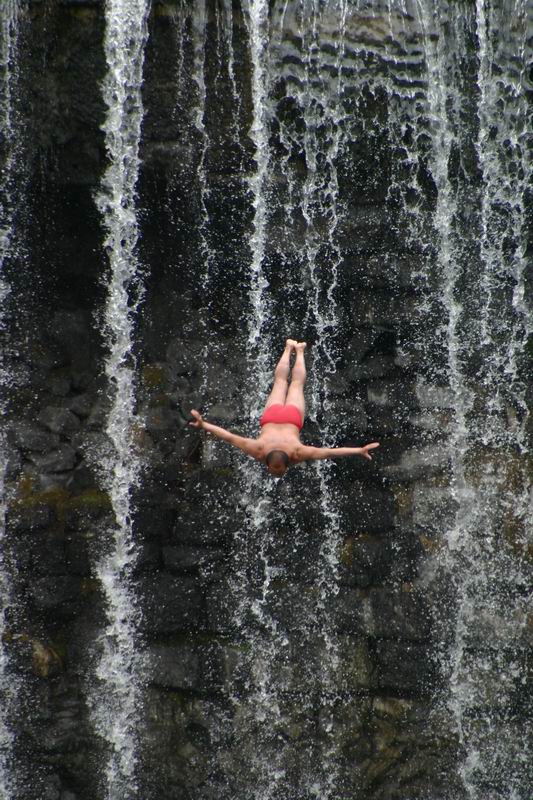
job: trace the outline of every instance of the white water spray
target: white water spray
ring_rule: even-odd
[[[108,110],[104,128],[109,161],[97,199],[106,231],[104,246],[108,254],[110,271],[105,316],[106,333],[109,351],[105,369],[113,396],[106,431],[114,450],[104,465],[106,483],[115,517],[110,550],[95,567],[106,598],[108,623],[101,642],[102,652],[97,670],[98,683],[92,693],[92,704],[95,723],[109,750],[105,772],[107,800],[120,800],[136,796],[137,729],[141,699],[141,658],[137,633],[140,616],[132,584],[132,572],[137,560],[132,531],[133,519],[132,493],[139,481],[141,466],[135,452],[133,433],[135,422],[135,361],[133,353],[133,332],[135,313],[142,295],[136,253],[138,233],[135,203],[135,192],[139,169],[139,146],[143,113],[141,93],[149,0],[110,0],[106,7],[105,51],[108,71],[103,86],[104,99]]]
[[[270,159],[267,111],[268,105],[268,0],[247,0],[245,18],[248,32],[252,69],[252,125],[249,134],[255,148],[255,169],[248,179],[254,212],[253,219],[253,229],[250,239],[251,260],[250,267],[250,316],[248,322],[248,343],[254,358],[253,376],[257,384],[258,396],[265,395],[270,378],[268,370],[269,350],[267,323],[269,317],[268,282],[264,273],[264,265],[267,221],[268,217],[266,191]],[[259,398],[250,410],[251,419],[257,419],[261,402]]]
[[[8,0],[0,11],[0,128],[5,150],[5,157],[1,171],[3,191],[0,208],[0,334],[5,335],[7,324],[7,306],[11,288],[5,275],[5,263],[10,254],[13,236],[15,201],[13,181],[17,155],[17,128],[14,116],[14,93],[18,74],[16,56],[20,7],[18,0]],[[7,629],[6,616],[13,602],[12,576],[7,556],[6,506],[7,502],[5,482],[8,464],[8,445],[6,433],[1,428],[0,433],[0,796],[6,800],[14,799],[17,788],[16,770],[13,759],[14,734],[10,726],[10,719],[14,712],[19,689],[18,677],[10,668],[9,658],[5,645]],[[9,369],[6,363],[7,354],[4,346],[0,355],[0,417],[4,417],[7,410],[6,393],[10,383]]]
[[[463,149],[461,111],[470,101],[459,93],[460,66],[456,61],[465,50],[463,14],[454,6],[445,15],[441,8],[418,4],[425,35],[425,52],[428,69],[428,99],[432,141],[431,170],[438,192],[433,224],[439,236],[437,253],[441,274],[441,290],[447,315],[448,381],[454,396],[454,420],[449,441],[452,476],[450,492],[456,511],[442,558],[445,570],[455,579],[456,619],[452,645],[441,655],[450,673],[446,701],[454,721],[461,752],[459,773],[470,800],[485,798],[490,787],[500,786],[501,797],[520,797],[528,746],[513,727],[512,697],[523,669],[520,639],[527,615],[522,589],[528,579],[518,554],[527,541],[527,508],[530,496],[524,452],[523,423],[527,416],[509,428],[502,409],[513,396],[520,406],[523,390],[517,364],[517,350],[523,347],[527,330],[523,283],[523,201],[525,186],[520,179],[510,186],[509,171],[523,158],[520,140],[525,101],[519,91],[516,66],[506,61],[505,45],[494,50],[494,30],[499,42],[506,43],[508,19],[495,20],[487,4],[477,3],[480,96],[477,150],[483,178],[479,199],[480,267],[475,271],[471,256],[476,247],[464,243],[459,226],[464,209],[472,204],[472,195],[453,187],[449,174],[452,149]],[[516,282],[514,292],[498,291],[498,318],[494,320],[493,298],[499,279],[506,269]],[[515,245],[509,258],[496,231],[502,223]],[[472,357],[478,354],[481,374],[472,379]],[[472,318],[466,302],[479,302],[480,313]],[[474,217],[468,235],[474,238],[478,229]],[[466,271],[471,297],[465,297],[464,282]],[[524,162],[515,174],[528,173]],[[429,37],[432,31],[439,32],[436,40]]]

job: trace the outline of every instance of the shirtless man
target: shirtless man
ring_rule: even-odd
[[[306,370],[304,358],[305,342],[298,342],[288,339],[283,353],[275,369],[273,387],[260,420],[261,432],[257,439],[245,438],[205,421],[197,410],[190,411],[196,421],[189,423],[194,427],[203,429],[240,449],[250,456],[266,464],[268,470],[275,477],[282,477],[290,465],[306,461],[357,455],[371,460],[370,450],[379,447],[379,443],[375,442],[362,447],[346,447],[332,448],[307,446],[301,443],[299,436],[303,423],[305,410],[304,389]],[[290,385],[289,380],[291,354],[294,349],[296,356],[293,366]]]

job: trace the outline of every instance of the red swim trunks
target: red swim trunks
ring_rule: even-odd
[[[266,409],[260,419],[260,426],[270,423],[283,424],[291,424],[296,425],[300,431],[303,426],[302,416],[298,408],[294,405],[288,404],[289,405],[273,404]]]

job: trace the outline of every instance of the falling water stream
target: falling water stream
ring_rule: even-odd
[[[249,134],[254,147],[255,168],[247,180],[254,214],[249,239],[250,257],[248,335],[251,380],[257,388],[247,410],[254,425],[271,379],[272,321],[284,314],[270,288],[268,258],[273,215],[281,209],[285,234],[274,248],[288,291],[304,297],[305,311],[299,325],[316,339],[308,385],[310,418],[329,419],[335,412],[335,395],[330,394],[340,342],[336,304],[336,272],[344,256],[337,232],[344,213],[338,191],[337,166],[358,127],[357,111],[365,101],[365,91],[384,92],[388,99],[388,131],[395,154],[387,200],[402,246],[418,255],[420,267],[412,272],[421,293],[419,343],[429,378],[449,386],[454,396],[454,417],[450,437],[452,476],[449,492],[457,511],[441,561],[451,575],[466,558],[470,577],[457,587],[456,632],[442,649],[443,668],[451,674],[447,698],[463,755],[461,774],[468,797],[479,798],[491,779],[480,780],[501,729],[492,709],[485,709],[487,724],[482,732],[469,721],[477,712],[478,678],[468,659],[468,630],[475,618],[473,595],[490,608],[489,584],[501,576],[475,540],[480,526],[496,535],[496,518],[488,510],[502,490],[490,467],[483,466],[481,484],[469,474],[468,457],[474,439],[486,445],[470,369],[473,348],[488,347],[495,356],[483,380],[500,414],[506,408],[497,391],[503,374],[512,378],[513,426],[500,432],[511,448],[523,449],[526,408],[519,355],[529,333],[524,295],[524,257],[520,250],[524,223],[524,194],[529,175],[522,142],[526,114],[519,67],[513,64],[512,78],[490,81],[493,60],[505,76],[505,47],[496,52],[486,33],[498,29],[483,3],[477,5],[479,64],[478,162],[484,177],[482,191],[457,186],[450,178],[450,163],[456,152],[466,149],[468,135],[460,126],[472,97],[460,91],[461,57],[467,46],[464,7],[442,8],[430,3],[302,3],[297,13],[286,4],[269,13],[265,2],[251,0],[245,7],[251,69],[252,120]],[[265,487],[257,467],[243,464],[243,504],[248,509],[245,528],[236,536],[256,568],[235,564],[236,621],[249,650],[246,694],[235,696],[236,712],[257,796],[265,800],[283,795],[294,780],[287,754],[276,745],[285,728],[286,703],[296,682],[287,663],[290,638],[272,608],[282,574],[272,553],[279,536],[280,514],[274,507],[283,496],[275,486]],[[309,478],[317,488],[323,541],[316,565],[317,621],[304,630],[308,648],[317,632],[325,645],[313,673],[323,709],[323,764],[311,766],[313,744],[301,763],[307,765],[298,780],[301,790],[323,798],[334,798],[338,779],[333,739],[328,738],[334,706],[339,655],[330,612],[341,523],[336,507],[334,467],[321,464]],[[500,261],[505,258],[501,236],[497,252],[491,230],[506,205],[514,253],[507,268],[515,287],[509,296],[513,322],[508,340],[491,310]],[[483,269],[468,277],[481,311],[479,332],[467,321],[468,342],[459,333],[469,310],[462,307],[459,286],[479,234]],[[524,608],[518,596],[506,618],[509,640],[490,669],[504,669],[502,659],[521,630]],[[518,525],[526,526],[529,490],[523,466],[519,466]],[[281,80],[301,126],[279,112],[273,94]],[[507,129],[494,138],[492,114],[501,104],[495,92],[502,90],[502,102],[508,102]],[[503,175],[498,153],[511,145],[520,153],[510,161],[520,189]],[[469,244],[459,228],[467,203],[479,202]],[[517,756],[510,747],[507,764],[497,758],[493,770],[512,784],[510,764]],[[511,570],[520,590],[526,580],[520,566],[503,559],[500,567]],[[513,8],[511,19],[524,19],[520,64],[526,48],[525,5]],[[434,208],[428,203],[423,173],[427,168],[437,194]],[[195,50],[199,91],[205,105],[202,52]],[[319,435],[326,440],[336,435],[333,423],[319,423]],[[304,179],[294,168],[296,154],[306,164]],[[201,105],[197,127],[208,147]],[[201,43],[205,16],[200,15],[195,36]],[[271,147],[273,120],[281,149]],[[519,662],[511,664],[510,676],[523,674]],[[480,512],[472,499],[487,495]],[[300,337],[300,330],[288,330],[287,335]],[[204,252],[208,276],[210,254]],[[230,67],[232,91],[236,84]]]
[[[517,719],[515,704],[524,679],[525,652],[522,635],[527,623],[527,588],[531,581],[524,555],[532,536],[531,487],[525,436],[528,414],[524,396],[523,352],[531,329],[531,312],[524,303],[525,268],[526,193],[530,185],[531,167],[527,155],[529,109],[522,84],[528,27],[526,4],[519,2],[497,8],[477,2],[475,23],[479,45],[478,85],[479,89],[477,152],[482,181],[479,216],[480,265],[477,292],[480,311],[470,336],[465,360],[456,357],[463,308],[450,299],[450,379],[454,388],[457,419],[452,433],[454,498],[457,506],[454,526],[449,533],[449,572],[460,565],[461,578],[457,585],[457,613],[455,638],[449,657],[451,671],[448,703],[455,717],[462,750],[461,774],[469,798],[500,796],[519,797],[530,759],[527,729]],[[457,256],[452,239],[447,244],[450,260],[444,267],[447,277]],[[478,355],[475,373],[465,362]],[[505,490],[512,485],[513,497]]]
[[[14,181],[18,150],[20,142],[15,116],[14,101],[18,73],[17,44],[20,8],[18,0],[8,0],[0,15],[0,128],[2,135],[2,161],[1,166],[2,192],[0,196],[0,333],[3,343],[0,359],[0,417],[4,418],[8,407],[7,393],[10,385],[10,374],[7,362],[8,352],[5,345],[8,326],[7,311],[11,290],[5,270],[7,260],[11,255],[14,236],[14,214],[17,203]],[[10,667],[5,641],[8,628],[6,616],[10,611],[12,600],[12,578],[6,527],[6,478],[9,458],[7,437],[2,423],[0,431],[0,796],[8,800],[15,796],[16,784],[16,768],[13,762],[14,735],[10,725],[12,716],[16,707],[19,688],[19,679]]]
[[[106,7],[105,50],[108,70],[103,87],[104,98],[108,109],[104,127],[109,162],[97,200],[106,232],[104,245],[109,259],[108,295],[105,311],[105,326],[109,351],[105,366],[112,397],[106,431],[113,449],[103,464],[105,479],[115,517],[115,526],[111,533],[110,549],[94,567],[107,601],[108,623],[100,643],[102,650],[96,673],[99,682],[92,688],[92,706],[96,728],[108,747],[108,760],[105,772],[106,796],[111,800],[121,800],[136,796],[138,723],[141,703],[142,658],[139,644],[138,627],[141,613],[132,589],[131,576],[137,558],[132,534],[133,516],[133,492],[138,484],[141,466],[135,452],[134,434],[135,416],[135,361],[133,351],[133,330],[136,311],[142,296],[136,252],[138,236],[135,202],[135,193],[139,167],[139,146],[143,113],[141,93],[149,0],[111,0]]]

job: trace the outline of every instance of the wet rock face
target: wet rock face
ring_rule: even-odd
[[[309,413],[303,437],[309,444],[348,445],[379,439],[383,444],[373,464],[341,461],[327,474],[328,497],[313,466],[294,467],[276,487],[259,469],[246,472],[244,455],[187,427],[191,408],[202,408],[212,422],[255,436],[248,411],[257,391],[248,357],[249,271],[253,214],[249,177],[253,170],[251,59],[243,16],[235,5],[232,41],[222,36],[222,8],[208,2],[203,83],[199,80],[198,21],[193,5],[154,2],[145,65],[139,251],[146,293],[136,328],[137,387],[135,445],[143,466],[142,483],[133,488],[137,561],[131,587],[142,611],[138,647],[146,655],[139,783],[143,798],[252,797],[251,778],[269,761],[281,766],[295,797],[311,797],[306,777],[334,767],[339,792],[331,798],[461,800],[451,719],[434,708],[440,685],[436,623],[453,604],[448,580],[438,570],[443,521],[453,510],[449,490],[449,452],[443,443],[454,400],[424,357],[423,333],[436,324],[417,309],[416,275],[424,263],[421,248],[406,237],[400,223],[401,180],[413,186],[410,173],[392,179],[402,142],[387,146],[388,98],[379,89],[363,91],[345,111],[355,127],[335,157],[339,218],[332,234],[324,198],[312,209],[319,192],[300,148],[305,105],[296,87],[306,76],[294,11],[289,3],[285,48],[275,56],[286,66],[269,95],[270,146],[277,156],[265,189],[269,210],[264,264],[274,311],[267,327],[272,368],[287,334],[309,340]],[[87,684],[94,681],[96,643],[105,627],[106,607],[93,565],[109,547],[115,521],[100,469],[113,448],[104,430],[112,392],[104,377],[103,305],[107,268],[94,196],[105,166],[102,102],[104,3],[86,0],[31,3],[21,25],[20,68],[28,135],[27,209],[19,215],[25,250],[9,260],[9,371],[6,561],[13,586],[4,644],[12,671],[21,677],[21,704],[10,723],[19,735],[14,750],[19,775],[15,800],[93,800],[101,795],[105,742],[95,735],[89,715]],[[354,68],[357,35],[374,42],[390,34],[378,16],[350,34],[348,72]],[[322,279],[335,262],[335,324],[318,325],[332,300]],[[321,107],[315,120],[319,156],[334,127]],[[316,286],[302,270],[306,235],[316,247]],[[307,190],[307,217],[286,199]],[[431,201],[433,186],[421,175],[418,202]],[[335,372],[328,372],[320,335],[334,353]],[[256,690],[265,674],[270,708]],[[203,84],[207,91],[202,125],[197,116]],[[253,527],[260,499],[267,521]],[[330,66],[335,48],[330,42],[321,56]],[[336,683],[327,683],[334,653]],[[336,22],[326,24],[334,41]],[[249,484],[262,487],[255,498]]]

